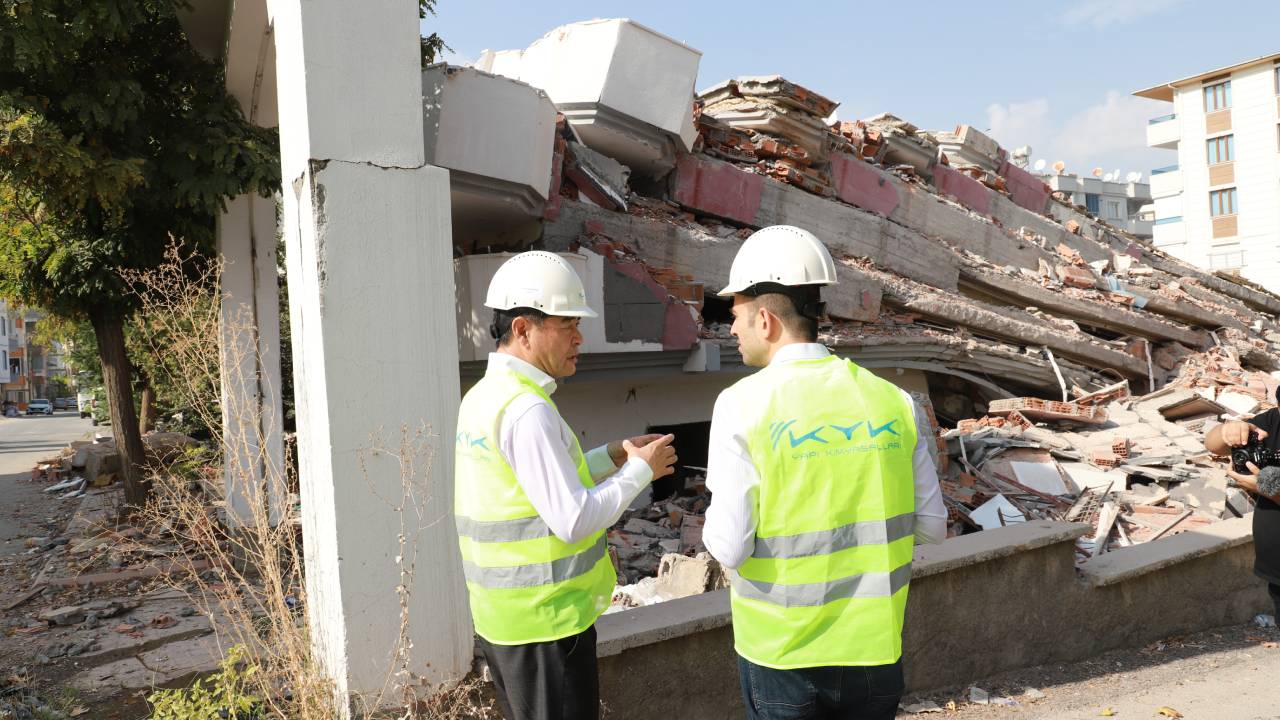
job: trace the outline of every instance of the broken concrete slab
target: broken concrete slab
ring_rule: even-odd
[[[508,74],[518,68],[518,79],[545,92],[587,145],[641,173],[659,178],[674,166],[676,154],[691,150],[697,135],[693,122],[692,101],[701,52],[628,19],[601,19],[562,25],[533,43],[519,55],[483,56],[477,66],[483,70]]]

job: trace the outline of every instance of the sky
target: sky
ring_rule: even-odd
[[[1078,0],[1063,3],[1040,0],[974,1],[900,0],[896,2],[763,2],[743,0],[727,3],[657,0],[630,2],[563,0],[437,0],[436,15],[423,21],[423,33],[438,32],[452,49],[445,59],[458,65],[473,62],[484,49],[521,49],[559,25],[599,17],[629,17],[701,51],[698,90],[735,76],[778,74],[841,103],[836,115],[848,121],[888,111],[922,128],[940,130],[967,123],[987,132],[1008,149],[1030,144],[1033,158],[1065,162],[1068,172],[1087,174],[1095,167],[1126,174],[1177,163],[1173,151],[1145,147],[1146,120],[1172,112],[1171,104],[1133,97],[1131,92],[1280,50],[1280,2],[1273,0]]]

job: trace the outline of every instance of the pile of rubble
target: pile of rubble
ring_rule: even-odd
[[[609,553],[619,577],[619,586],[614,593],[613,604],[615,609],[645,605],[704,592],[725,586],[724,573],[702,544],[702,530],[710,497],[703,477],[695,475],[686,479],[684,488],[671,497],[647,503],[643,502],[644,497],[625,512],[608,532]]]
[[[698,127],[703,143],[712,153],[729,160],[752,164],[754,171],[823,196],[834,195],[831,179],[830,156],[832,152],[850,152],[855,149],[850,140],[829,128],[825,121],[839,104],[776,75],[763,77],[742,77],[724,82],[699,94]]]
[[[1144,542],[1250,512],[1254,506],[1248,494],[1229,485],[1224,461],[1211,456],[1202,444],[1207,433],[1225,419],[1245,419],[1274,405],[1280,374],[1245,370],[1233,350],[1221,347],[1185,358],[1176,380],[1158,391],[1141,396],[1131,396],[1127,380],[1089,394],[1073,387],[1074,399],[1061,401],[1025,397],[993,401],[984,417],[962,421],[957,428],[945,432],[946,452],[939,463],[951,534],[962,534],[1034,519],[1050,519],[1092,523],[1097,532],[1081,542],[1082,558]]]

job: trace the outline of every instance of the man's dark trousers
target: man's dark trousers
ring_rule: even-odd
[[[477,641],[488,664],[496,689],[501,710],[507,720],[599,720],[599,689],[596,650],[596,632],[593,626],[579,634],[553,641],[514,645],[497,645],[477,636]]]
[[[749,720],[892,720],[897,716],[898,705],[905,688],[902,661],[890,665],[870,666],[822,667],[782,670],[759,666],[739,656],[738,661],[743,695]]]

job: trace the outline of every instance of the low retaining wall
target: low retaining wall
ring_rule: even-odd
[[[1252,574],[1251,516],[1100,556],[1076,569],[1073,542],[1093,529],[1087,525],[1038,521],[956,538],[941,545],[916,548],[904,639],[908,689],[914,691],[961,684],[999,672],[1034,665],[1080,661],[1112,649],[1137,646],[1173,635],[1245,621],[1271,607],[1264,584]],[[601,695],[613,719],[670,718],[739,718],[743,717],[727,589],[602,617],[597,624]]]

